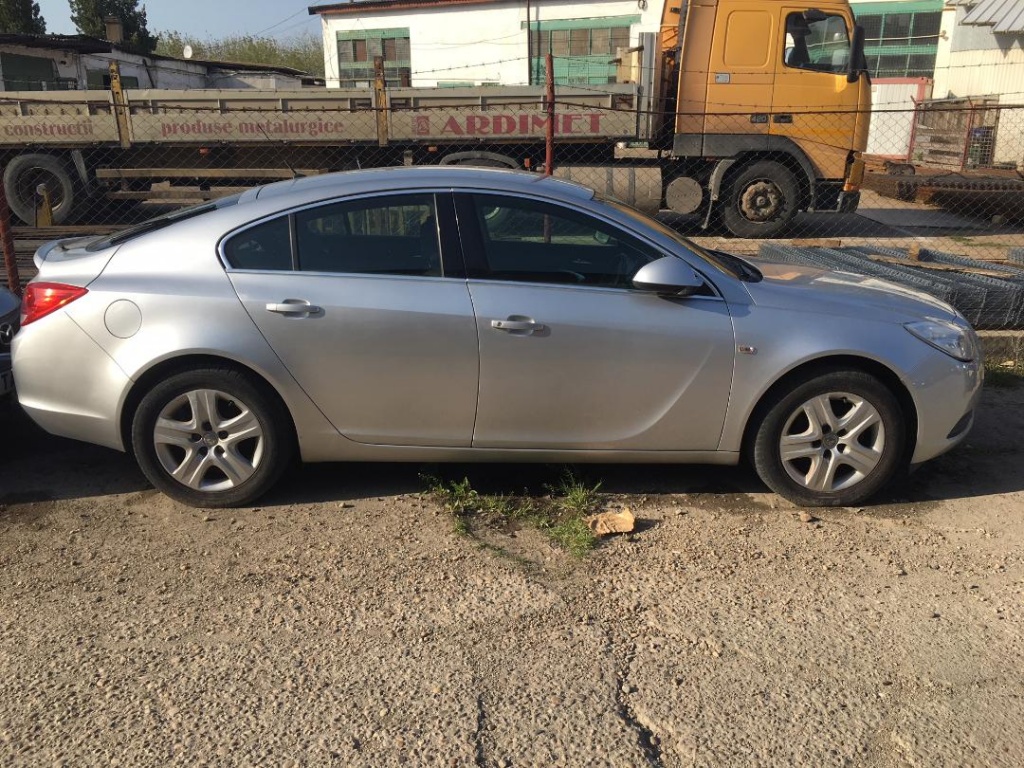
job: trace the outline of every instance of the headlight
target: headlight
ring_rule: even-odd
[[[906,323],[904,327],[911,333],[928,344],[958,360],[967,362],[976,360],[979,355],[979,347],[976,335],[970,327],[964,327],[947,321],[934,319],[927,319],[920,321]]]

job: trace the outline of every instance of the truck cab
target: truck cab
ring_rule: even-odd
[[[870,117],[870,83],[863,61],[863,38],[847,2],[796,3],[791,0],[690,0],[677,5],[671,0],[665,6],[661,48],[663,70],[672,73],[665,80],[665,113],[673,123],[661,126],[672,161],[666,168],[666,203],[679,212],[692,213],[704,205],[709,215],[714,212],[734,235],[767,238],[781,231],[798,211],[853,211],[857,205]]]

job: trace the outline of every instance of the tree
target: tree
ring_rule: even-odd
[[[155,52],[163,55],[180,57],[186,45],[191,46],[196,59],[290,67],[322,77],[324,73],[323,39],[318,34],[310,33],[281,40],[271,37],[261,37],[249,35],[238,35],[217,39],[202,40],[176,31],[160,32]]]
[[[104,39],[106,35],[105,19],[112,16],[118,18],[123,24],[125,46],[143,53],[152,53],[156,46],[156,39],[147,29],[147,18],[145,6],[139,7],[139,0],[69,0],[72,13],[71,19],[80,33]]]
[[[0,33],[46,34],[46,23],[41,13],[39,5],[31,0],[0,0]]]

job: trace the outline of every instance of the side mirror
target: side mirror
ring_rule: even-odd
[[[705,281],[699,274],[678,257],[666,256],[645,265],[633,277],[632,284],[637,289],[667,296],[683,297],[692,295],[705,286]]]
[[[847,64],[847,82],[852,83],[856,83],[862,72],[867,71],[867,67],[865,55],[865,33],[862,26],[856,25],[853,31],[850,54]]]

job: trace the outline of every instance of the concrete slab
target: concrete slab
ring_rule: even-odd
[[[924,229],[986,231],[994,228],[990,222],[971,217],[961,216],[950,212],[932,208],[925,210],[881,208],[868,208],[860,207],[856,215],[879,224],[900,229]]]

